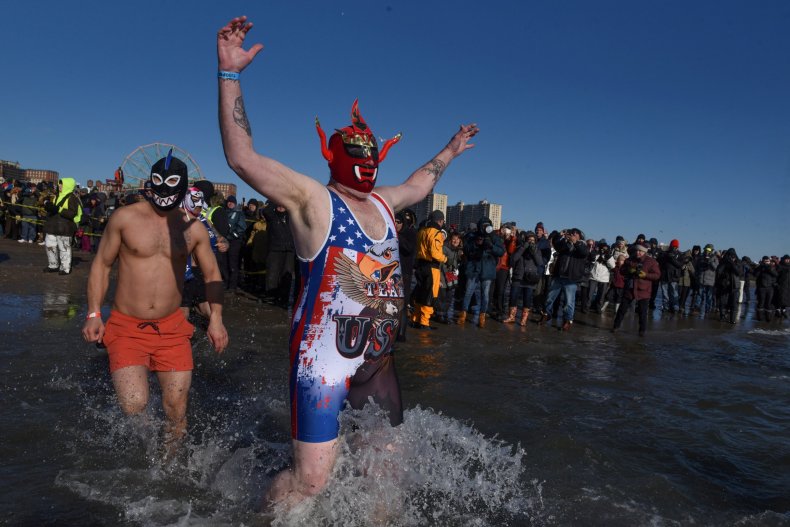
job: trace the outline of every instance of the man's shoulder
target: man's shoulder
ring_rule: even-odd
[[[202,217],[200,217],[188,222],[186,229],[189,233],[194,233],[201,237],[208,237],[210,232],[211,228],[206,219]]]
[[[115,209],[110,217],[110,222],[117,227],[136,226],[143,227],[145,221],[153,212],[148,202],[139,202],[132,204],[119,207]]]

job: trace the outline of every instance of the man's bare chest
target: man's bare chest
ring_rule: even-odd
[[[122,236],[122,251],[137,258],[146,258],[161,257],[169,259],[185,259],[194,247],[194,241],[190,231],[187,226],[169,225],[160,225],[148,226],[143,225],[125,230]]]

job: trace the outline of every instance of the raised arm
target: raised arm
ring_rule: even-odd
[[[480,131],[475,123],[467,125],[461,125],[459,131],[453,136],[448,144],[432,159],[418,169],[401,185],[388,187],[380,187],[377,191],[390,205],[396,211],[401,210],[420,201],[432,191],[451,161],[467,150],[475,146],[468,142]]]
[[[221,75],[219,79],[219,121],[225,156],[229,166],[238,174],[240,178],[261,194],[285,206],[297,215],[317,192],[324,192],[323,185],[313,179],[301,174],[270,158],[257,154],[253,147],[251,126],[246,112],[239,79],[229,78],[234,75]],[[217,33],[218,64],[220,72],[241,73],[263,48],[263,44],[255,44],[248,51],[243,48],[244,39],[253,25],[244,15],[233,19]]]

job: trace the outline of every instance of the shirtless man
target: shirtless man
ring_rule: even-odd
[[[165,443],[169,454],[186,433],[186,409],[193,365],[190,341],[194,328],[185,318],[180,308],[187,257],[191,253],[198,260],[206,279],[206,295],[211,305],[211,316],[207,331],[209,340],[219,354],[226,348],[228,339],[222,320],[223,286],[206,229],[199,221],[192,220],[179,208],[187,192],[187,167],[182,161],[169,154],[151,167],[152,199],[119,208],[111,216],[91,267],[88,283],[88,313],[82,332],[87,342],[103,342],[108,352],[112,379],[121,409],[128,415],[142,413],[149,399],[148,371],[156,371],[161,388],[163,408],[166,416]],[[110,270],[117,259],[119,263],[117,288],[111,314],[106,325],[102,321],[100,309],[108,287]]]
[[[259,43],[245,51],[243,42],[252,25],[245,17],[237,17],[218,32],[219,106],[221,135],[228,165],[248,184],[263,195],[287,208],[302,273],[302,286],[295,307],[290,340],[293,466],[276,477],[267,495],[268,502],[290,506],[323,490],[337,457],[338,415],[346,399],[354,409],[363,406],[371,396],[388,414],[393,426],[403,421],[400,393],[391,353],[403,305],[394,212],[421,200],[432,190],[450,162],[472,146],[468,141],[479,131],[475,124],[463,125],[441,151],[399,186],[379,188],[373,193],[379,163],[401,136],[388,140],[379,151],[375,138],[360,114],[356,102],[352,108],[352,125],[333,133],[327,146],[325,134],[316,120],[323,155],[329,163],[331,178],[326,186],[254,151],[238,76],[264,47]]]

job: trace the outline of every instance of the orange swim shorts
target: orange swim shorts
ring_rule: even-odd
[[[145,366],[151,371],[190,371],[194,368],[190,340],[195,327],[186,320],[181,310],[177,310],[164,318],[156,320],[143,320],[112,310],[106,324],[103,340],[108,352],[111,373],[127,366]]]

